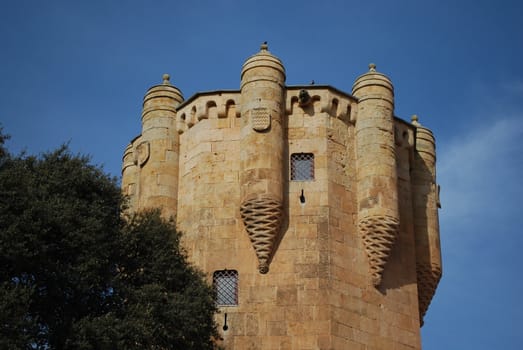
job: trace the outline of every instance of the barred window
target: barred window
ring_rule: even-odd
[[[314,180],[314,154],[310,153],[295,153],[291,155],[291,180],[296,181],[305,181]]]
[[[238,272],[235,270],[220,270],[214,272],[213,277],[213,284],[216,294],[216,304],[219,306],[233,306],[238,305]]]

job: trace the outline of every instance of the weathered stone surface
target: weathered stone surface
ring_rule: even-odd
[[[441,276],[438,216],[439,201],[435,167],[435,143],[433,135],[414,118],[412,124],[394,117],[393,83],[372,65],[369,71],[356,79],[351,95],[328,86],[308,85],[290,87],[285,85],[285,70],[282,62],[263,45],[261,51],[247,59],[242,69],[240,90],[199,93],[184,102],[181,94],[165,75],[163,84],[152,87],[145,96],[142,117],[142,133],[125,149],[122,168],[122,190],[129,198],[130,211],[160,206],[165,216],[175,218],[191,261],[212,277],[214,271],[228,269],[238,271],[238,305],[223,307],[216,317],[225,349],[420,349],[420,325]],[[313,154],[313,175],[305,180],[291,180],[291,159],[294,153]],[[221,330],[227,313],[227,330]]]

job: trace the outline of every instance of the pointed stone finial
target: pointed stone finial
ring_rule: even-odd
[[[367,66],[369,67],[369,71],[371,72],[375,72],[376,70],[376,64],[372,63],[371,63]]]
[[[260,48],[260,51],[268,51],[268,46],[267,41],[265,41],[261,44]]]
[[[163,84],[165,85],[169,85],[170,83],[170,75],[168,74],[163,74],[162,78],[163,80]]]
[[[421,125],[418,120],[419,120],[418,116],[416,115],[412,115],[411,120],[412,124],[416,126],[421,126]]]

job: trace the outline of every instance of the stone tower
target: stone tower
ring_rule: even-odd
[[[420,327],[441,275],[438,216],[439,205],[435,166],[435,140],[430,130],[422,126],[414,115],[410,124],[394,116],[394,91],[392,81],[370,64],[369,71],[357,78],[350,94],[327,85],[287,86],[284,64],[263,44],[259,52],[247,59],[242,68],[240,90],[225,90],[199,93],[184,101],[181,92],[164,76],[163,83],[149,89],[144,98],[142,117],[142,134],[135,138],[126,149],[123,157],[122,188],[130,199],[130,211],[159,206],[165,216],[175,218],[191,261],[207,273],[217,292],[217,303],[221,311],[216,317],[225,349],[421,349]]]

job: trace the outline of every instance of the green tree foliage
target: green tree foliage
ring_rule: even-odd
[[[216,333],[213,316],[216,311],[212,288],[204,282],[203,274],[187,263],[186,257],[179,245],[180,235],[175,229],[173,224],[162,220],[158,211],[154,211],[135,216],[126,223],[121,231],[123,255],[120,259],[117,276],[114,280],[114,295],[121,303],[114,312],[104,314],[98,317],[86,319],[78,326],[76,338],[71,342],[72,348],[79,349],[214,349],[211,339]]]
[[[110,178],[99,168],[90,164],[87,157],[72,155],[66,146],[41,156],[11,155],[4,146],[5,137],[0,131],[0,349],[213,349],[211,337],[215,335],[213,292],[200,272],[187,263],[185,254],[179,245],[180,235],[172,224],[161,219],[158,211],[149,212],[124,220],[119,212],[122,202],[120,191],[115,179]]]

